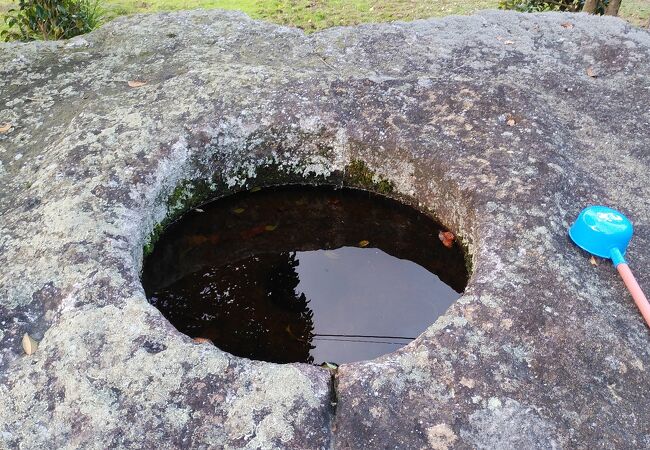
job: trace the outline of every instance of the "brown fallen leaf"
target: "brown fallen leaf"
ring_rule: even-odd
[[[260,225],[240,232],[240,235],[242,239],[249,239],[259,235],[265,232],[266,230],[266,226],[264,225]]]
[[[212,344],[212,341],[209,339],[201,337],[195,337],[197,338],[193,338],[193,341],[200,344],[207,343]]]
[[[257,186],[250,188],[250,192],[256,192],[261,190],[261,187]]]
[[[0,134],[8,132],[12,127],[12,124],[10,123],[2,123],[4,124],[0,124]]]
[[[266,231],[274,231],[277,227],[279,225],[275,224],[273,225],[267,225],[264,227]]]
[[[24,350],[27,355],[31,355],[37,350],[38,346],[38,341],[35,340],[30,336],[26,333],[25,333],[22,339],[22,345]]]
[[[130,81],[128,81],[128,86],[132,88],[136,88],[141,87],[147,84],[148,83],[144,81],[132,80]]]
[[[598,76],[593,68],[591,66],[587,68],[586,73],[589,77],[595,78]]]
[[[509,117],[506,122],[508,126],[514,126],[516,124],[516,120],[512,117]]]
[[[244,212],[245,210],[245,208],[236,208],[232,210],[235,214],[240,214]]]
[[[564,22],[560,24],[562,25],[561,26],[566,29],[570,29],[574,28],[574,27],[573,23],[569,22]]]
[[[599,264],[597,260],[596,260],[594,256],[591,256],[590,261],[591,264],[595,266],[598,266]]]
[[[369,245],[369,241],[367,240],[361,240],[358,244],[359,246],[363,248],[368,246]]]
[[[452,247],[455,240],[455,236],[452,232],[446,231],[442,231],[441,229],[438,236],[440,240],[445,247],[450,248]]]

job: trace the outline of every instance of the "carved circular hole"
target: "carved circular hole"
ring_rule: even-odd
[[[223,350],[242,357],[272,362],[339,363],[370,359],[400,348],[421,333],[460,296],[468,281],[465,253],[455,236],[434,219],[400,202],[361,190],[296,186],[255,190],[219,199],[190,211],[164,231],[144,262],[143,283],[148,298],[178,330],[199,341],[208,340]]]

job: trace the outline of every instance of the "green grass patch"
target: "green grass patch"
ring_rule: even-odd
[[[105,12],[104,20],[108,21],[118,16],[136,13],[166,11],[203,8],[208,9],[216,8],[242,11],[252,17],[286,25],[298,27],[310,32],[334,26],[349,25],[371,22],[383,22],[397,20],[412,20],[420,18],[437,17],[456,14],[460,15],[469,14],[482,9],[495,9],[498,5],[498,0],[315,0],[102,0],[101,4]],[[623,0],[620,13],[621,17],[636,25],[646,26],[650,18],[650,0]],[[17,5],[17,0],[0,0],[0,14]],[[3,21],[0,25],[0,30],[5,26]]]
[[[622,0],[621,7],[619,11],[620,16],[631,23],[638,26],[644,26],[650,28],[650,0]]]

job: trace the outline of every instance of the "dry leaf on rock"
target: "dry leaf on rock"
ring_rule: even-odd
[[[599,264],[597,260],[596,260],[594,256],[591,256],[590,261],[591,264],[595,266],[598,266]]]
[[[511,40],[505,40],[504,43],[506,45],[513,45],[515,42]]]
[[[194,342],[202,344],[203,343],[207,343],[212,344],[212,341],[209,339],[201,337],[196,337],[198,338],[193,338],[193,340]]]
[[[515,118],[511,117],[509,117],[506,122],[508,126],[513,126],[517,123],[516,122]]]
[[[0,124],[0,134],[8,132],[12,127],[12,124],[10,123],[2,123],[4,124]]]
[[[570,29],[574,28],[574,27],[573,23],[569,22],[564,22],[560,24],[562,25],[561,26],[566,29]]]
[[[22,345],[24,350],[27,355],[31,355],[37,350],[38,346],[38,341],[35,340],[30,336],[26,333],[25,333],[22,339]]]
[[[589,77],[595,78],[598,76],[593,68],[591,66],[587,68],[586,73]]]
[[[128,86],[134,88],[141,87],[147,84],[147,82],[135,80],[130,80],[132,81],[128,81]]]
[[[362,247],[367,247],[369,245],[369,241],[367,240],[362,240],[359,242],[359,246]]]

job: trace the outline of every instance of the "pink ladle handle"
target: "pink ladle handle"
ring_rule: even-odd
[[[616,267],[627,288],[632,296],[646,323],[650,328],[650,304],[647,299],[641,288],[637,282],[630,269],[626,263],[619,263]]]

